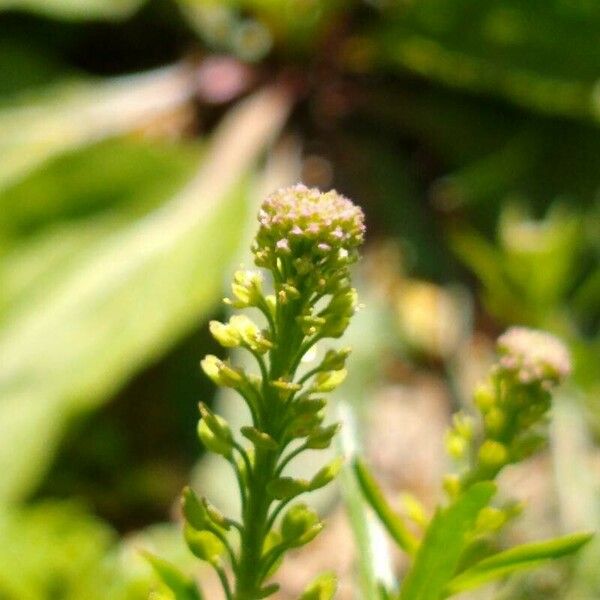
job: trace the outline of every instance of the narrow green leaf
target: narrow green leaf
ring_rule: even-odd
[[[438,600],[443,597],[444,590],[455,573],[462,553],[468,541],[468,534],[473,528],[479,511],[486,506],[497,489],[492,482],[482,482],[474,485],[447,508],[439,509],[432,520],[416,555],[415,560],[406,578],[399,597],[400,600]]]
[[[141,551],[144,557],[164,584],[173,592],[176,600],[202,600],[202,596],[197,587],[191,578],[184,574],[171,563],[146,551]]]
[[[103,19],[112,20],[123,19],[129,16],[145,2],[145,0],[0,0],[0,11],[11,9],[25,10],[55,18],[67,20],[90,20]]]
[[[556,559],[574,553],[590,541],[594,534],[588,533],[578,533],[542,542],[537,542],[521,545],[499,553],[485,559],[471,567],[451,580],[446,589],[449,594],[453,594],[484,585],[494,580],[510,574],[516,571],[535,568],[547,561]]]
[[[383,493],[364,463],[358,458],[354,464],[354,470],[359,484],[366,499],[378,516],[390,535],[403,550],[412,556],[415,552],[417,547],[417,541],[414,535],[409,531],[400,515],[394,511],[386,499]]]

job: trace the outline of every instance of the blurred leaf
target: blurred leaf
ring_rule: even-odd
[[[410,554],[414,554],[417,546],[417,541],[412,534],[407,528],[401,516],[394,511],[387,501],[383,493],[375,480],[363,462],[357,459],[354,464],[354,470],[363,494],[370,505],[373,509],[388,532],[401,549]]]
[[[71,150],[138,128],[185,103],[192,95],[192,84],[188,69],[183,67],[172,67],[153,72],[94,83],[73,82],[60,84],[45,89],[35,97],[30,93],[18,103],[3,107],[0,111],[0,191],[56,155]]]
[[[26,41],[4,34],[0,40],[0,106],[6,102],[6,97],[30,88],[38,87],[49,83],[60,75],[64,76],[65,68],[56,57],[52,55],[47,48],[40,48],[31,38]]]
[[[199,173],[176,198],[128,226],[106,227],[105,235],[95,237],[87,247],[79,242],[78,254],[48,282],[43,276],[0,329],[0,459],[0,501],[16,500],[28,492],[46,468],[64,426],[73,415],[96,405],[118,389],[140,367],[157,358],[214,305],[221,288],[221,273],[236,251],[244,221],[245,196],[242,181],[284,121],[290,102],[280,89],[267,89],[244,102],[225,119],[208,149]]]
[[[438,600],[443,597],[443,591],[453,577],[461,556],[468,542],[468,536],[474,525],[480,510],[487,505],[495,492],[495,485],[490,482],[482,482],[472,486],[447,508],[439,509],[433,518],[416,555],[415,560],[405,579],[398,600]]]
[[[517,571],[539,567],[547,561],[556,559],[573,553],[589,542],[593,534],[585,533],[578,533],[542,542],[531,543],[518,546],[484,559],[460,574],[451,581],[446,588],[448,593],[453,594],[466,590],[481,586]]]
[[[129,16],[143,4],[146,0],[0,0],[0,11],[12,9],[25,10],[60,19],[77,20],[118,19],[123,19]]]
[[[183,574],[179,569],[169,562],[156,556],[149,552],[143,552],[143,556],[146,558],[162,581],[172,592],[174,596],[174,600],[202,600],[202,596],[191,578]]]
[[[0,512],[0,537],[3,543],[0,547],[0,597],[21,600],[36,600],[59,597],[65,600],[101,600],[109,597],[115,600],[146,600],[151,580],[147,577],[131,578],[123,571],[115,553],[116,547],[116,535],[109,527],[87,513],[77,504],[62,502],[46,502],[24,508]]]
[[[385,12],[385,24],[379,36],[381,54],[384,59],[427,77],[454,86],[480,92],[491,92],[541,112],[598,119],[600,114],[595,84],[600,64],[600,52],[596,37],[600,26],[600,11],[595,3],[575,3],[511,0],[501,3],[482,3],[475,0],[424,0],[413,4],[391,3],[391,8]]]

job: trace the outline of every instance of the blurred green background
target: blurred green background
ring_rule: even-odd
[[[600,527],[600,134],[600,5],[593,0],[100,0],[0,0],[0,600],[142,600],[158,584],[136,550],[144,546],[188,565],[176,525],[176,498],[202,454],[195,435],[197,403],[216,394],[196,368],[201,355],[215,348],[206,334],[206,321],[218,314],[231,270],[244,258],[258,200],[273,188],[300,180],[324,188],[335,187],[365,208],[369,231],[365,262],[357,278],[366,307],[355,328],[359,357],[348,395],[361,419],[378,410],[369,390],[398,386],[429,388],[420,381],[438,381],[447,399],[443,412],[468,401],[468,386],[487,360],[491,339],[510,323],[546,328],[568,341],[575,361],[574,376],[554,420],[548,463],[539,467],[552,484],[542,499],[552,529]],[[496,589],[494,598],[563,598],[589,600],[600,597],[600,542],[558,573],[530,576]],[[350,587],[340,598],[365,597],[359,586]]]

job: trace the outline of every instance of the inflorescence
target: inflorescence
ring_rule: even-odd
[[[205,499],[198,499],[189,488],[183,497],[188,545],[197,556],[209,562],[216,569],[229,600],[252,600],[269,596],[277,590],[276,584],[264,586],[286,551],[311,541],[324,525],[308,505],[297,503],[283,513],[288,504],[300,495],[322,487],[331,481],[341,466],[339,459],[323,468],[309,480],[295,479],[284,474],[288,464],[304,450],[328,448],[339,425],[323,426],[325,401],[322,395],[335,389],[345,379],[345,362],[350,352],[347,348],[327,350],[316,367],[301,368],[301,360],[321,339],[341,337],[356,309],[357,297],[350,280],[350,267],[358,258],[358,250],[365,236],[363,211],[335,191],[324,193],[300,184],[274,192],[263,202],[258,215],[259,229],[252,246],[255,264],[271,274],[268,282],[260,270],[238,270],[233,276],[232,297],[225,302],[236,309],[256,308],[264,315],[261,325],[245,314],[234,314],[226,323],[211,321],[210,332],[224,348],[243,348],[254,356],[260,372],[255,374],[211,354],[200,362],[206,375],[218,385],[236,389],[250,410],[252,424],[240,428],[243,444],[224,419],[202,404],[198,433],[206,448],[226,458],[236,472],[242,506],[240,522],[223,516]],[[233,575],[233,585],[225,571],[222,557],[227,554]],[[237,529],[239,548],[233,547],[229,533]],[[331,589],[330,580],[313,584],[311,594],[318,585]]]

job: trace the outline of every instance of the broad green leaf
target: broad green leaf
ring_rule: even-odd
[[[515,547],[487,558],[474,565],[451,580],[446,589],[449,594],[454,594],[466,590],[481,586],[517,571],[534,568],[542,565],[547,561],[559,558],[573,553],[589,542],[593,535],[588,533],[578,533],[542,542],[530,543]]]
[[[133,130],[174,109],[186,102],[192,94],[192,83],[187,67],[171,67],[148,73],[95,82],[67,82],[45,89],[43,94],[36,96],[27,95],[18,104],[5,107],[0,111],[0,191],[55,155],[87,145],[102,139]]]
[[[136,572],[124,561],[115,532],[107,525],[75,503],[62,501],[47,501],[17,508],[3,509],[0,513],[0,595],[3,599],[38,600],[58,595],[64,600],[147,600],[149,591],[154,579],[147,569]]]
[[[59,19],[72,20],[123,19],[129,16],[146,1],[144,0],[0,0],[0,10],[16,9],[30,11]]]
[[[401,600],[438,600],[444,597],[444,590],[453,576],[459,563],[460,558],[468,542],[468,536],[472,530],[480,510],[488,504],[495,492],[495,485],[490,482],[480,482],[470,488],[449,506],[438,511],[432,520],[417,553],[413,564],[404,581],[399,598]]]
[[[76,414],[93,408],[117,390],[133,373],[159,356],[197,323],[220,296],[222,270],[236,251],[244,223],[245,201],[241,182],[284,122],[289,102],[279,89],[267,89],[246,100],[225,119],[210,145],[197,175],[175,198],[128,225],[110,230],[71,258],[70,265],[50,281],[40,280],[37,289],[29,291],[18,310],[2,323],[0,331],[0,467],[0,501],[17,500],[27,493],[45,470],[66,423]]]
[[[191,578],[180,571],[176,566],[169,562],[148,552],[141,552],[163,583],[170,589],[174,596],[174,600],[202,600],[202,596]]]
[[[449,85],[478,92],[490,92],[541,112],[598,119],[600,113],[595,85],[600,61],[597,37],[600,15],[597,5],[582,3],[550,3],[538,1],[509,0],[502,3],[483,3],[476,0],[424,0],[407,6],[391,3],[380,36],[382,58],[426,77]]]
[[[395,512],[389,504],[374,478],[368,470],[366,466],[360,459],[356,459],[354,466],[354,470],[358,481],[364,496],[367,501],[371,506],[390,535],[394,539],[401,549],[411,555],[415,553],[417,546],[417,541],[413,534],[408,530],[401,516]]]

